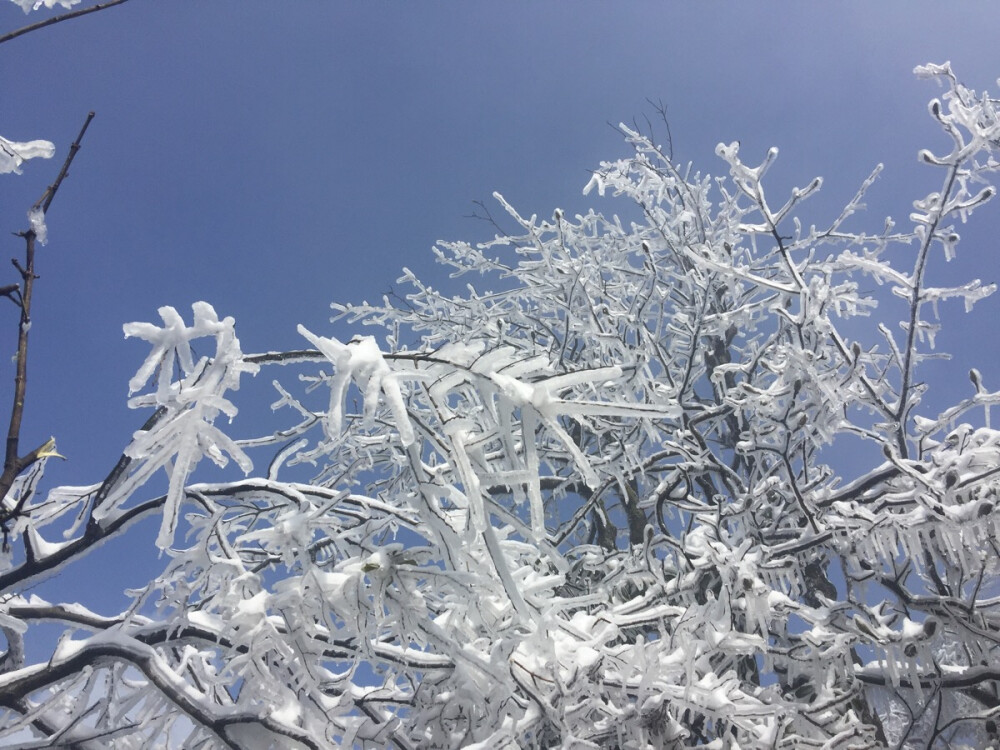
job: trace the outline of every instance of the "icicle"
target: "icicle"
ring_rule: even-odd
[[[472,466],[465,448],[469,434],[468,430],[457,427],[453,427],[447,431],[451,433],[454,459],[457,471],[464,486],[469,505],[471,526],[477,531],[482,532],[486,527],[488,523],[480,481],[478,476]]]
[[[921,550],[929,548],[925,546],[926,541],[922,536],[919,530],[903,530],[901,529],[896,532],[897,543],[904,558],[913,559],[921,559]]]
[[[916,655],[913,657],[908,657],[904,656],[904,664],[907,678],[910,682],[920,704],[924,704],[924,694],[920,678],[919,659]]]
[[[530,517],[533,536],[536,542],[545,538],[545,530],[544,507],[540,489],[539,477],[541,473],[537,452],[537,447],[535,438],[538,420],[535,411],[525,407],[522,411],[522,443],[524,447],[525,461],[525,469],[532,479],[528,483],[528,495],[530,506]]]
[[[892,649],[888,647],[879,648],[882,652],[882,660],[885,670],[888,674],[890,682],[893,687],[898,689],[900,685],[900,677],[897,663]]]

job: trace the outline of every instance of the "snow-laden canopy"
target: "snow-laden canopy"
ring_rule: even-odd
[[[162,325],[130,324],[125,333],[149,341],[152,351],[131,383],[133,407],[153,410],[111,473],[91,486],[41,490],[43,455],[4,498],[5,562],[0,578],[0,625],[8,646],[0,666],[0,743],[32,736],[81,746],[505,748],[765,748],[984,747],[997,738],[1000,581],[996,535],[1000,437],[988,418],[1000,395],[974,370],[966,398],[941,414],[922,411],[920,364],[933,350],[937,306],[958,298],[969,308],[994,288],[977,282],[947,288],[930,286],[925,274],[931,254],[956,252],[955,222],[990,199],[1000,132],[995,101],[961,86],[947,65],[917,69],[948,87],[929,109],[954,146],[948,154],[921,153],[941,175],[942,189],[916,202],[909,228],[848,229],[881,166],[834,219],[816,227],[798,218],[819,180],[776,200],[765,192],[764,177],[778,150],[751,167],[734,143],[717,148],[726,175],[717,180],[674,163],[648,136],[622,125],[630,156],[599,165],[587,188],[621,200],[621,215],[524,217],[498,196],[511,229],[482,244],[442,243],[436,252],[455,275],[475,278],[463,296],[445,295],[407,273],[410,294],[377,304],[334,305],[338,315],[368,327],[350,342],[301,328],[308,347],[250,355],[241,350],[234,321],[198,302],[190,325],[174,308],[161,308]],[[105,614],[35,596],[28,589],[153,514],[160,516],[164,570],[121,613]],[[251,438],[242,433],[236,390],[248,374],[281,370],[299,375],[275,384],[280,429]],[[64,634],[51,656],[33,661],[24,649],[41,621],[61,623]],[[232,457],[247,477],[192,475],[205,455],[221,467]],[[845,439],[852,446],[849,466],[827,457]],[[894,296],[874,297],[869,280]],[[875,312],[868,339],[857,333]],[[902,312],[892,328],[883,310]]]

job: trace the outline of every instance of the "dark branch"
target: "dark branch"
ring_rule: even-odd
[[[109,0],[109,1],[85,8],[65,13],[21,28],[0,36],[0,44],[1,44],[36,30],[68,20],[86,15],[114,6],[122,4],[129,0]]]
[[[22,234],[26,243],[26,261],[23,267],[15,258],[14,263],[22,277],[23,283],[19,296],[21,313],[19,321],[14,394],[11,415],[7,434],[3,470],[0,476],[0,499],[6,497],[18,475],[40,458],[43,451],[50,447],[50,441],[37,447],[24,457],[18,455],[20,432],[24,409],[27,379],[28,340],[31,318],[31,304],[34,282],[37,277],[34,266],[36,236],[34,230],[30,228]],[[90,112],[76,138],[71,145],[66,158],[55,180],[43,193],[33,206],[33,210],[48,210],[78,151],[83,138],[95,113]],[[13,512],[0,512],[0,524],[5,524]]]
[[[33,206],[33,209],[41,208],[43,212],[47,212],[62,182],[67,175],[70,166],[81,146],[82,140],[91,122],[95,116],[95,112],[91,111],[88,114],[80,131],[70,147],[66,158],[55,181],[51,184]]]

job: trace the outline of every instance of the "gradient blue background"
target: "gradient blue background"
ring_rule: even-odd
[[[355,3],[314,0],[133,0],[126,4],[0,45],[0,133],[12,139],[48,138],[59,145],[56,159],[26,163],[24,177],[0,177],[0,257],[20,255],[26,210],[48,184],[89,109],[98,112],[82,150],[48,217],[50,242],[39,254],[24,443],[27,449],[54,434],[68,461],[50,467],[50,482],[86,484],[103,478],[145,415],[126,409],[127,382],[146,354],[145,344],[122,341],[122,322],[157,319],[156,307],[170,303],[190,317],[190,302],[205,299],[222,315],[234,315],[244,351],[301,347],[295,324],[321,332],[350,330],[329,325],[329,302],[378,298],[393,285],[403,264],[443,284],[429,249],[437,239],[488,239],[492,229],[464,217],[497,189],[525,214],[622,208],[580,193],[597,162],[628,154],[611,124],[652,113],[647,97],[667,103],[676,157],[714,175],[722,171],[715,143],[740,139],[745,160],[756,163],[773,144],[782,150],[770,180],[773,203],[818,174],[827,180],[821,193],[803,212],[805,223],[830,221],[878,161],[887,168],[868,200],[870,212],[853,223],[875,232],[889,213],[904,227],[913,200],[939,187],[941,175],[916,161],[917,148],[948,146],[925,110],[938,86],[912,76],[915,64],[950,60],[966,84],[998,93],[1000,9],[990,2],[485,2]],[[996,327],[1000,300],[991,298],[968,317],[950,304],[938,347],[957,354],[953,363],[928,366],[923,375],[937,382],[926,403],[942,407],[969,393],[968,367],[979,366],[990,389],[1000,388]],[[973,215],[954,264],[936,263],[937,280],[999,280],[1000,202]],[[0,392],[9,394],[17,310],[5,303],[0,308]],[[45,17],[0,3],[0,31]],[[138,585],[142,573],[124,565],[108,567],[103,586]],[[131,559],[120,547],[105,553],[111,562]],[[17,280],[5,263],[0,266],[0,283]]]

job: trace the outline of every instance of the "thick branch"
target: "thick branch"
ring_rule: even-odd
[[[919,675],[920,688],[925,689],[935,688],[964,690],[977,687],[989,682],[1000,681],[1000,670],[982,666],[975,666],[958,673],[932,674]],[[854,672],[856,678],[867,684],[881,686],[892,686],[892,680],[888,673],[880,666],[875,670],[857,667]],[[899,687],[910,688],[916,687],[911,679],[904,677],[899,677]]]
[[[45,579],[71,560],[87,553],[109,539],[125,531],[135,523],[150,514],[160,511],[167,496],[159,496],[123,511],[106,524],[92,524],[83,535],[62,546],[55,552],[40,558],[29,560],[14,568],[0,575],[0,594],[22,589],[30,583]]]
[[[192,720],[214,733],[227,746],[235,749],[240,746],[230,736],[230,728],[243,724],[256,724],[279,736],[283,736],[316,750],[321,750],[321,746],[305,731],[279,723],[269,717],[242,712],[216,711],[192,694],[166,664],[154,649],[139,642],[127,638],[111,641],[96,640],[86,643],[65,659],[55,658],[47,664],[34,665],[0,677],[0,703],[16,708],[20,698],[46,688],[77,674],[83,669],[96,667],[109,662],[126,662],[138,668],[153,685]]]

